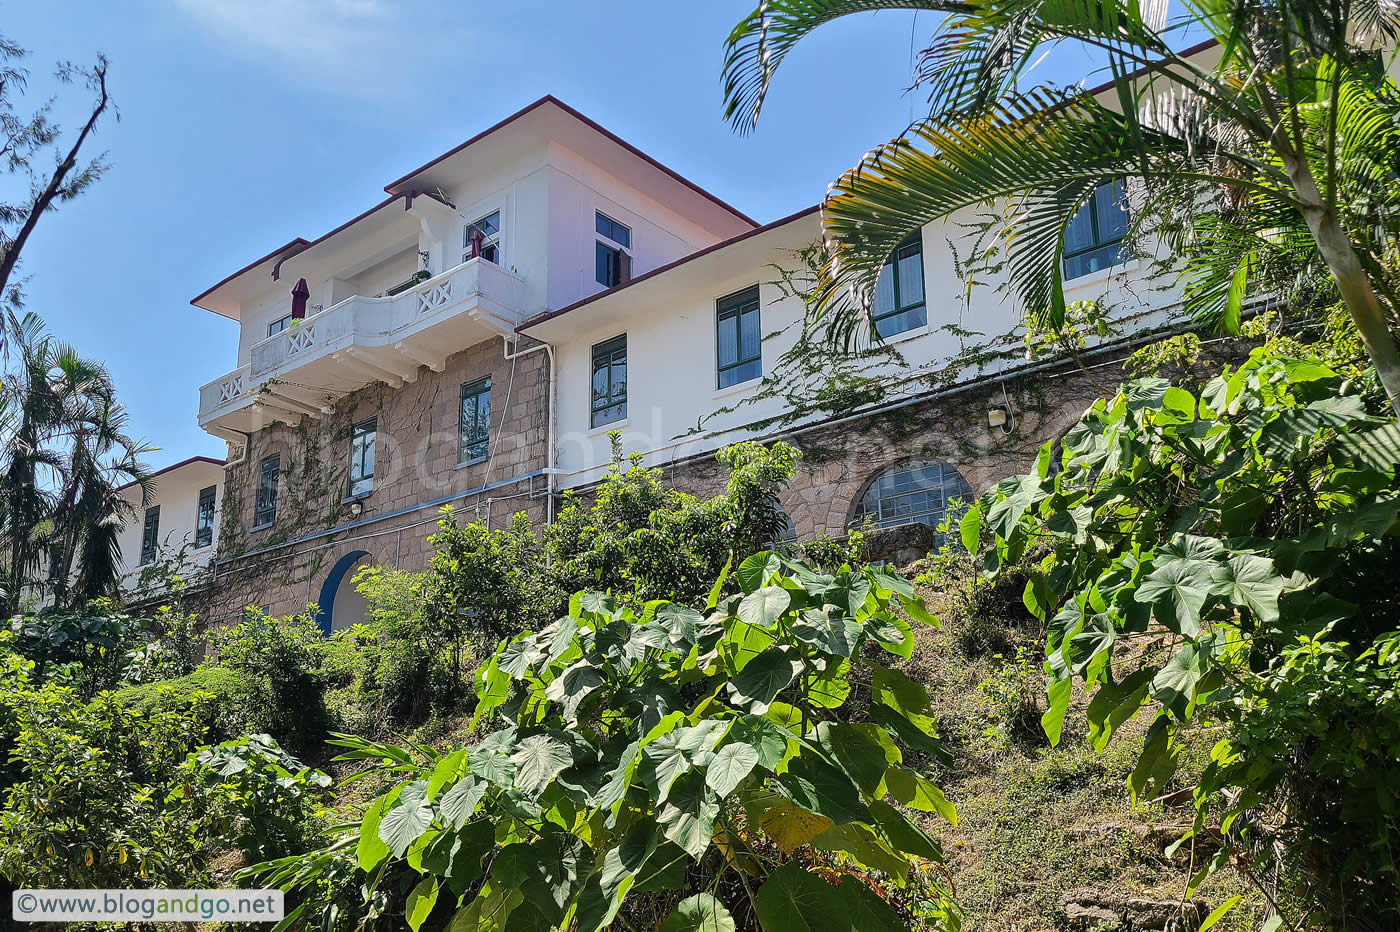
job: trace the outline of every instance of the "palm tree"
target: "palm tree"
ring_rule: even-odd
[[[39,574],[46,561],[55,603],[74,607],[101,595],[115,595],[122,561],[117,537],[123,525],[135,516],[136,508],[118,489],[135,482],[146,505],[155,485],[140,458],[153,449],[127,435],[128,411],[117,401],[111,377],[100,363],[81,357],[73,347],[56,343],[36,316],[28,313],[22,320],[10,314],[10,331],[19,350],[17,365],[6,374],[0,389],[0,463],[5,467],[0,484],[0,531],[8,547],[9,562],[5,569],[5,604],[10,613],[18,611],[24,592],[46,584]]]
[[[1188,310],[1227,331],[1237,327],[1246,295],[1266,285],[1272,261],[1303,244],[1326,270],[1359,333],[1392,405],[1400,416],[1400,358],[1393,331],[1400,318],[1400,294],[1393,283],[1400,247],[1400,92],[1385,74],[1381,49],[1396,36],[1400,8],[1389,0],[1252,0],[1232,3],[1186,0],[1187,16],[1168,25],[1163,3],[1139,6],[1137,0],[992,0],[977,4],[876,0],[765,0],[728,38],[724,71],[726,115],[741,133],[754,125],[777,67],[795,44],[825,22],[853,13],[894,8],[946,13],[917,63],[915,81],[929,93],[929,114],[871,153],[834,184],[824,206],[824,228],[834,248],[817,281],[816,314],[830,317],[830,332],[847,342],[869,331],[868,308],[876,277],[897,245],[926,223],[993,203],[1003,210],[999,229],[1009,280],[1029,318],[1058,327],[1066,315],[1062,262],[1067,226],[1100,186],[1116,181],[1130,192],[1133,239],[1155,236],[1183,259]],[[1106,58],[1108,105],[1076,88],[1026,84],[1040,56],[1060,43],[1079,43]],[[1176,51],[1167,37],[1183,26],[1205,32],[1215,48]]]

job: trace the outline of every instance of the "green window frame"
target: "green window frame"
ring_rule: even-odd
[[[485,459],[489,446],[491,379],[485,378],[462,384],[460,393],[459,416],[459,439],[458,462],[462,464]]]
[[[350,451],[350,461],[348,473],[348,496],[354,498],[368,495],[374,489],[375,460],[377,433],[377,417],[371,417],[353,425],[351,430]]]
[[[1072,280],[1111,267],[1119,262],[1128,226],[1128,216],[1123,204],[1123,190],[1121,181],[1112,181],[1097,187],[1066,226],[1063,265],[1065,280]]]
[[[201,548],[212,545],[213,537],[216,497],[216,486],[211,486],[201,490],[198,497],[195,539],[195,548]]]
[[[160,506],[154,505],[146,509],[144,519],[140,560],[140,565],[145,565],[154,561],[158,550],[159,542],[159,528]]]
[[[278,488],[280,476],[280,454],[274,454],[264,458],[260,464],[255,503],[254,522],[254,529],[265,527],[275,523],[277,510]]]
[[[759,378],[762,374],[760,288],[756,285],[719,299],[717,303],[717,385],[721,389]]]
[[[872,306],[872,322],[878,334],[884,339],[925,326],[927,317],[921,235],[916,233],[898,246],[878,276]]]
[[[597,427],[627,418],[627,357],[626,334],[592,346],[591,415],[591,426]]]

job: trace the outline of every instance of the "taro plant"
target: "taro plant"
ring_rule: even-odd
[[[451,928],[455,930],[758,929],[768,932],[808,929],[891,930],[958,927],[959,915],[940,882],[943,855],[916,813],[932,813],[955,822],[955,808],[904,755],[939,753],[925,690],[879,658],[909,658],[914,643],[908,618],[934,624],[910,583],[884,569],[841,567],[827,574],[766,550],[745,559],[734,573],[740,591],[723,598],[728,566],[713,587],[705,612],[663,600],[630,607],[594,590],[573,595],[567,615],[542,630],[506,639],[477,673],[478,719],[502,724],[477,743],[442,753],[337,736],[343,760],[368,760],[373,766],[355,777],[386,775],[393,785],[367,806],[360,824],[319,851],[253,866],[244,878],[283,887],[301,900],[281,927],[333,925],[338,914],[359,927]]]
[[[1400,526],[1400,435],[1376,391],[1366,398],[1319,357],[1286,358],[1265,346],[1193,392],[1157,378],[1135,379],[1109,400],[1096,402],[1064,439],[1058,458],[1047,443],[1032,473],[1003,480],[964,515],[959,530],[969,552],[984,548],[990,576],[1030,572],[1023,602],[1048,624],[1046,672],[1051,676],[1043,728],[1058,743],[1076,679],[1093,695],[1087,706],[1089,739],[1099,751],[1145,706],[1153,717],[1129,788],[1138,797],[1170,778],[1183,731],[1206,726],[1222,736],[1194,793],[1197,834],[1212,828],[1229,841],[1189,884],[1232,862],[1276,901],[1278,861],[1304,880],[1311,913],[1300,924],[1326,922],[1349,928],[1390,928],[1400,919],[1395,853],[1400,837],[1393,790],[1400,779],[1400,695],[1396,692],[1399,590],[1394,546]]]

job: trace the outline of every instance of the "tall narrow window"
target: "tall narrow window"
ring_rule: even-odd
[[[717,301],[717,353],[718,387],[723,388],[758,378],[762,372],[759,289],[755,286]]]
[[[918,233],[898,247],[878,276],[872,309],[873,322],[879,335],[886,338],[924,326],[927,322],[921,240]]]
[[[595,427],[622,420],[627,416],[627,361],[626,334],[596,345],[592,349],[591,424]]]
[[[487,378],[461,385],[459,417],[459,464],[486,458],[489,442],[491,380]]]
[[[274,454],[263,459],[260,464],[254,514],[254,528],[267,526],[275,523],[280,473],[280,454]]]
[[[496,264],[501,264],[500,237],[501,231],[499,210],[464,227],[463,242],[463,262],[476,256]]]
[[[201,490],[198,499],[195,540],[195,548],[201,548],[212,545],[214,528],[216,487],[212,486]]]
[[[631,278],[630,229],[600,212],[595,217],[595,229],[599,238],[595,245],[596,281],[608,287],[613,287]]]
[[[377,430],[377,418],[371,417],[352,426],[350,452],[348,495],[353,498],[367,495],[373,490],[375,466],[375,449]]]
[[[1064,269],[1065,280],[1070,280],[1110,267],[1119,261],[1122,243],[1128,229],[1128,216],[1123,204],[1123,190],[1121,182],[1114,181],[1098,187],[1065,228]]]
[[[267,335],[269,337],[287,329],[292,319],[290,314],[268,324]]]
[[[155,559],[159,543],[159,525],[160,505],[148,507],[145,512],[140,561],[141,566],[147,564]]]

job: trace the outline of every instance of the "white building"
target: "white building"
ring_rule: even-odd
[[[1096,390],[1050,371],[1062,400],[1034,417],[1016,407],[1030,370],[1014,332],[1020,309],[988,287],[966,302],[949,243],[967,236],[960,222],[931,224],[897,251],[876,293],[880,331],[911,367],[946,371],[938,384],[811,415],[778,431],[754,425],[785,412],[782,398],[746,404],[797,336],[804,305],[781,289],[775,267],[793,268],[794,253],[821,237],[816,207],[761,225],[549,96],[386,185],[387,198],[323,236],[293,239],[198,295],[191,303],[240,323],[233,368],[200,389],[199,423],[232,447],[219,567],[238,598],[282,612],[317,602],[327,628],[356,620],[349,581],[357,565],[385,562],[421,569],[439,507],[449,503],[495,526],[518,510],[549,521],[558,492],[596,483],[610,461],[610,431],[683,486],[713,491],[712,451],[739,438],[780,436],[840,454],[808,461],[784,501],[799,536],[840,532],[853,521],[936,523],[948,500],[1024,465],[1029,451],[1070,424]],[[1104,301],[1131,334],[1165,321],[1180,295],[1143,279],[1144,270],[1118,254],[1126,223],[1109,185],[1071,229],[1067,299]],[[875,433],[895,409],[926,421],[895,440]],[[981,361],[963,363],[969,330],[985,335]],[[988,407],[1009,408],[1009,429],[988,426]]]
[[[143,570],[156,565],[179,567],[187,572],[206,567],[216,551],[218,539],[218,518],[223,496],[224,460],[203,456],[196,456],[154,471],[155,490],[143,506],[140,487],[132,482],[118,490],[131,505],[136,517],[122,529],[119,539],[122,557],[122,589],[129,592],[139,587]]]

